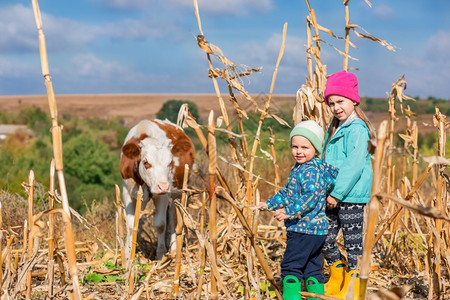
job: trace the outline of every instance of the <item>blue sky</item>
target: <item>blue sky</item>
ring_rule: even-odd
[[[207,77],[208,66],[205,54],[198,48],[195,38],[199,31],[192,0],[40,0],[39,4],[42,16],[53,86],[56,94],[177,93],[215,93],[212,81]],[[357,59],[349,63],[359,78],[361,96],[385,97],[394,82],[404,74],[407,82],[406,95],[450,99],[450,0],[425,1],[421,0],[371,1],[372,8],[363,0],[353,0],[349,3],[351,23],[359,25],[371,34],[392,44],[397,51],[392,52],[377,43],[351,35],[351,39],[358,49],[350,49],[350,55]],[[307,7],[303,0],[198,0],[203,31],[208,41],[221,48],[225,56],[236,64],[264,68],[243,81],[246,91],[269,94],[272,77],[281,43],[284,22],[288,22],[285,52],[280,65],[274,89],[274,94],[294,94],[304,82],[307,74],[305,48]],[[46,93],[41,71],[37,31],[30,0],[0,0],[0,95],[26,95]],[[343,0],[309,0],[316,12],[318,23],[340,36],[344,36],[345,16]],[[343,59],[330,45],[344,50],[343,41],[332,39],[322,32],[321,36],[328,44],[322,43],[322,62],[327,65],[328,74],[340,71]],[[228,92],[222,84],[221,93]],[[215,61],[216,68],[222,66]]]

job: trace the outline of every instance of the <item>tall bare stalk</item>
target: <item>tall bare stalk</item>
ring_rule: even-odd
[[[217,230],[216,226],[217,200],[215,192],[216,186],[215,188],[216,161],[216,150],[215,129],[214,114],[212,110],[209,115],[208,122],[208,149],[209,163],[208,167],[209,181],[209,188],[210,210],[210,216],[209,220],[210,228],[210,236],[213,250],[214,260],[216,259],[217,255]],[[217,279],[213,274],[211,277],[211,299],[218,299],[217,284]]]
[[[389,107],[389,143],[388,147],[387,168],[388,171],[387,176],[387,191],[385,191],[389,194],[392,194],[392,191],[393,187],[392,182],[394,175],[392,171],[393,170],[392,165],[392,158],[393,160],[392,154],[394,147],[394,141],[395,125],[398,120],[396,116],[395,101],[395,95],[394,95],[391,90],[391,93],[388,99]]]
[[[199,257],[200,261],[199,271],[198,278],[197,299],[201,299],[202,293],[204,274],[206,263],[206,251],[205,247],[200,247]],[[201,236],[203,236],[204,232],[205,217],[206,203],[206,194],[204,191],[202,194],[202,205],[200,215],[200,227],[199,231]]]
[[[174,281],[174,297],[179,291],[179,282],[181,270],[181,255],[183,247],[183,241],[184,237],[183,230],[183,223],[182,214],[177,207],[176,214],[177,218],[176,231],[176,253],[175,264],[176,262]],[[189,171],[189,167],[186,163],[184,171],[183,184],[182,189],[183,187],[181,202],[182,207],[186,207],[186,202],[187,196],[186,194],[188,178]]]
[[[81,295],[76,260],[74,236],[72,226],[69,204],[66,187],[63,169],[62,148],[61,128],[58,124],[58,118],[56,101],[49,70],[45,38],[39,6],[37,0],[32,0],[34,14],[39,36],[39,41],[41,60],[42,73],[44,77],[47,92],[52,123],[51,133],[52,132],[53,151],[55,163],[55,168],[57,173],[64,213],[63,218],[65,226],[65,244],[67,253],[67,257],[69,265],[69,272],[71,276],[73,289],[73,296],[76,300],[81,299]]]
[[[49,299],[53,299],[53,291],[54,269],[54,234],[55,216],[52,212],[49,216],[48,246],[49,254],[48,272],[49,288],[48,293],[49,295]],[[50,174],[49,197],[49,209],[52,210],[56,207],[54,206],[55,196],[55,164],[53,158],[50,167]]]
[[[251,153],[250,160],[249,168],[248,168],[250,177],[247,179],[246,200],[246,204],[249,206],[253,205],[254,199],[252,192],[253,191],[252,186],[252,176],[255,157],[257,148],[260,142],[260,137],[262,125],[268,113],[269,107],[270,107],[273,89],[277,75],[280,62],[283,56],[286,36],[287,27],[287,23],[285,23],[283,29],[283,38],[275,68],[273,74],[269,96],[266,101],[262,112],[261,113]],[[248,213],[248,217],[252,216]]]
[[[275,178],[274,179],[275,189],[275,193],[280,189],[281,185],[281,181],[279,171],[279,167],[277,163],[275,147],[274,146],[275,138],[272,128],[269,127],[270,137],[269,141],[269,145],[271,150],[273,160],[274,170],[274,174]]]
[[[441,235],[445,234],[443,231],[443,224],[441,219],[436,219],[435,224],[437,235],[433,240],[434,259],[432,264],[433,266],[433,277],[431,281],[432,287],[430,291],[435,295],[429,295],[429,299],[431,299],[435,296],[439,295],[442,288],[440,282],[442,270],[441,269],[441,253],[442,249],[440,239]],[[437,107],[433,118],[434,126],[438,128],[438,155],[441,157],[445,157],[446,127],[446,116],[441,113]],[[444,213],[445,174],[444,173],[446,166],[442,164],[438,164],[436,167],[438,175],[436,187],[436,201],[435,206],[439,212]],[[434,235],[430,235],[431,238]]]
[[[401,179],[402,177],[401,184],[401,194],[404,198],[407,192],[407,170],[408,150],[409,146],[412,142],[412,130],[411,119],[409,115],[406,115],[406,128],[404,138],[404,142],[403,146],[404,150],[402,157],[402,162]]]
[[[28,250],[28,258],[30,261],[33,251],[33,241],[34,237],[31,233],[31,231],[33,227],[33,216],[34,194],[34,186],[35,182],[34,173],[32,170],[29,173],[27,189],[28,197],[28,220],[29,232],[28,237],[29,235]],[[32,272],[31,268],[28,272],[27,277],[27,288],[26,299],[31,299],[31,286]]]
[[[419,148],[418,145],[418,130],[417,122],[415,121],[413,122],[412,131],[412,137],[413,141],[412,145],[413,149],[413,157],[412,184],[413,186],[417,183],[418,169]]]
[[[371,196],[369,204],[367,225],[363,248],[363,254],[361,262],[360,287],[359,299],[365,299],[366,292],[369,276],[370,262],[371,254],[374,244],[375,229],[378,219],[378,214],[379,200],[375,197],[381,190],[381,180],[382,174],[381,170],[385,149],[385,143],[387,136],[387,121],[383,121],[380,125],[378,129],[377,145],[373,167],[373,178]]]
[[[345,29],[345,46],[343,58],[343,70],[348,70],[348,59],[350,39],[349,34],[350,29],[356,27],[356,25],[354,25],[350,24],[349,8],[348,5],[349,0],[344,0],[343,5],[344,3],[345,9],[345,20],[346,24]]]
[[[200,127],[200,126],[192,116],[191,114],[187,114],[184,121],[189,127],[193,128],[198,137],[200,142],[207,154],[208,152],[208,141]],[[224,187],[227,191],[228,192],[232,194],[231,190],[222,173],[218,167],[216,167],[216,176],[218,180],[222,187]]]
[[[131,295],[134,288],[134,261],[136,249],[137,236],[139,224],[140,215],[143,195],[142,186],[139,186],[139,189],[137,195],[135,211],[133,227],[132,243],[131,247],[130,258],[127,264],[127,269],[129,273],[128,276],[128,291],[127,300]]]
[[[117,260],[117,256],[118,248],[120,249],[121,264],[125,269],[126,265],[125,252],[123,240],[124,236],[123,220],[124,210],[123,210],[121,198],[120,193],[120,189],[116,183],[115,188],[115,193],[116,203],[115,201],[116,209],[116,239],[115,256]]]

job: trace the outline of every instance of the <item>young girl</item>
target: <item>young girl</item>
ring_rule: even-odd
[[[330,278],[325,287],[326,295],[332,296],[343,299],[346,294],[351,278],[355,277],[354,291],[359,294],[359,278],[356,270],[358,256],[362,256],[364,208],[369,201],[372,182],[372,172],[369,149],[369,141],[375,134],[371,124],[363,112],[358,106],[360,102],[357,76],[344,70],[332,75],[328,78],[324,95],[325,101],[329,106],[334,116],[327,133],[324,146],[324,161],[333,165],[339,169],[339,173],[336,179],[335,187],[327,198],[327,208],[326,213],[329,220],[329,232],[323,250],[324,256],[330,268]],[[336,244],[336,237],[340,229],[342,229],[344,240],[344,247],[347,253],[347,262],[343,257]]]
[[[279,221],[284,220],[287,233],[287,243],[281,266],[281,276],[283,280],[288,276],[301,282],[304,278],[307,291],[319,294],[324,294],[324,278],[321,271],[322,259],[322,249],[328,229],[328,222],[325,215],[326,197],[333,187],[337,172],[336,168],[315,157],[321,154],[324,135],[323,129],[314,121],[308,120],[296,125],[290,134],[291,153],[296,163],[290,172],[287,184],[277,193],[266,201],[259,204],[259,208],[275,211],[274,216]],[[288,283],[284,282],[285,290]],[[295,299],[301,299],[299,294]],[[284,295],[285,299],[289,298]]]

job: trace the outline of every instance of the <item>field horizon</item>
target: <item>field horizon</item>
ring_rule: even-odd
[[[197,105],[200,120],[207,120],[209,114],[212,109],[216,117],[221,115],[219,102],[216,94],[164,93],[156,94],[72,94],[56,95],[56,102],[59,117],[66,115],[82,118],[97,118],[118,117],[123,119],[126,127],[131,127],[143,119],[154,119],[164,103],[170,100],[189,100]],[[0,111],[8,113],[16,113],[25,107],[31,107],[38,108],[49,114],[49,108],[47,95],[5,95],[0,97]],[[290,106],[294,108],[296,98],[295,94],[272,94],[271,107],[272,112],[277,112],[281,106]],[[419,133],[427,133],[435,130],[432,125],[433,115],[417,113]],[[390,119],[388,110],[381,112],[364,111],[376,129],[382,121]],[[241,95],[236,95],[237,100],[242,109],[249,111],[254,111],[254,105]],[[227,94],[221,94],[230,117],[236,113]],[[263,107],[268,95],[263,93],[251,95],[260,108]],[[398,122],[397,131],[403,131],[406,125],[403,117]],[[289,124],[293,120],[286,120]]]
[[[156,114],[160,110],[164,103],[170,100],[187,100],[196,104],[199,112],[200,118],[207,119],[209,112],[214,109],[216,117],[220,111],[219,103],[215,94],[208,94],[169,93],[165,94],[82,94],[56,95],[56,102],[59,115],[70,115],[85,118],[103,118],[106,116],[123,118],[129,127],[142,119],[149,119],[156,118]],[[7,96],[0,96],[0,111],[12,113],[20,111],[21,108],[29,106],[39,108],[49,114],[49,109],[47,95],[9,95]],[[295,95],[272,95],[272,102],[275,106],[279,103],[286,101],[292,101],[293,106],[295,102]],[[241,106],[246,109],[250,106],[250,102],[239,95],[238,100]],[[262,94],[253,96],[256,102],[262,105],[267,95]],[[228,104],[228,95],[222,95],[227,107],[229,114],[235,110]]]

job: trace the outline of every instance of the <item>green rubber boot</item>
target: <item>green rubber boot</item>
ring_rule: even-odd
[[[286,300],[301,300],[301,296],[300,294],[301,288],[301,284],[296,276],[291,275],[287,275],[283,280],[283,299]]]
[[[319,283],[317,279],[314,277],[309,277],[305,280],[305,284],[307,292],[313,293],[321,295],[324,295],[324,285],[323,283]],[[309,300],[319,300],[319,298],[312,298],[310,297],[306,299]]]

